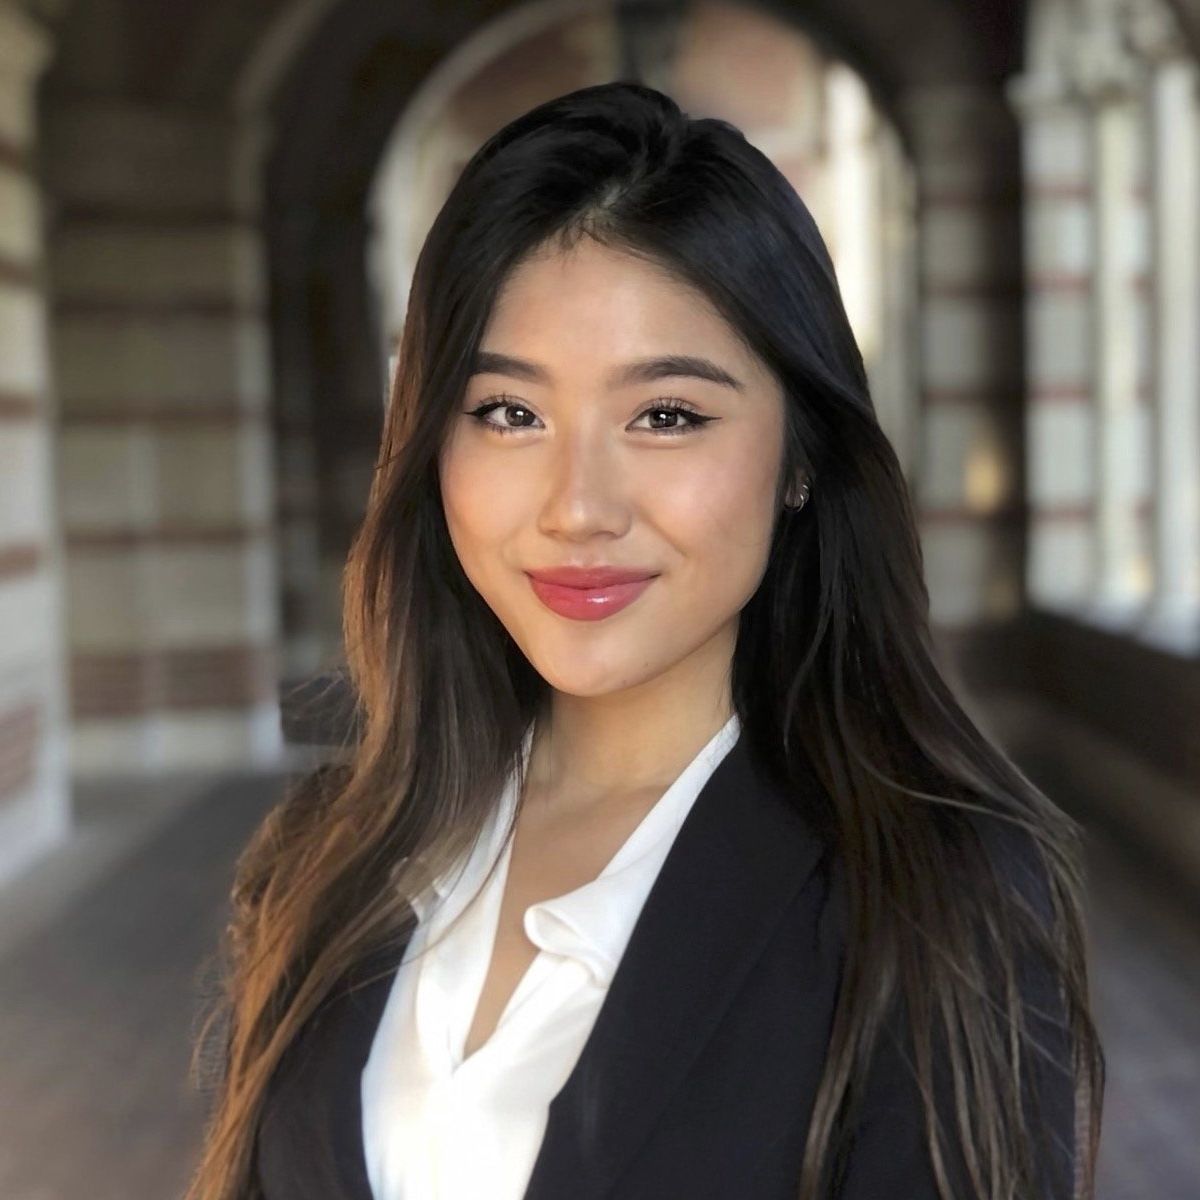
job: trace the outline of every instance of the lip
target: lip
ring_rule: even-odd
[[[640,569],[598,565],[590,567],[582,566],[565,566],[543,569],[533,569],[526,571],[531,577],[545,583],[559,586],[586,589],[603,587],[614,584],[623,584],[652,578],[657,572]]]
[[[557,568],[546,571],[527,571],[533,591],[547,608],[562,616],[579,620],[599,620],[618,612],[634,601],[652,582],[657,574],[616,568]]]

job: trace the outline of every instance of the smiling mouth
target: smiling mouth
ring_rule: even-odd
[[[532,589],[544,605],[557,614],[571,619],[592,621],[603,619],[620,611],[637,599],[657,577],[653,575],[621,582],[611,582],[589,587],[571,586],[538,578],[527,573]]]

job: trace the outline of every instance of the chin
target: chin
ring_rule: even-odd
[[[547,684],[560,693],[581,698],[594,698],[621,691],[639,684],[657,674],[657,670],[647,670],[644,658],[629,655],[629,667],[623,670],[621,661],[612,654],[597,656],[594,662],[581,661],[579,653],[568,654],[566,661],[526,652],[526,656]]]

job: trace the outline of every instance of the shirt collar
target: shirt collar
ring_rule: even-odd
[[[597,982],[606,987],[615,973],[636,919],[682,824],[704,784],[741,733],[741,724],[735,712],[697,753],[645,816],[616,854],[596,878],[567,893],[529,906],[525,916],[525,930],[531,941],[540,948],[582,962]],[[509,779],[489,824],[489,843],[494,846],[512,814],[517,799],[515,772]],[[451,891],[464,864],[459,862],[431,882],[430,890],[440,899]],[[431,899],[427,893],[412,903],[422,921]],[[526,733],[522,748],[523,760],[527,764],[532,730]]]

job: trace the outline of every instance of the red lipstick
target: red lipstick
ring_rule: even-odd
[[[547,607],[564,617],[583,620],[599,620],[621,610],[638,597],[655,577],[656,573],[644,570],[606,566],[587,567],[566,566],[527,571],[534,592]]]

